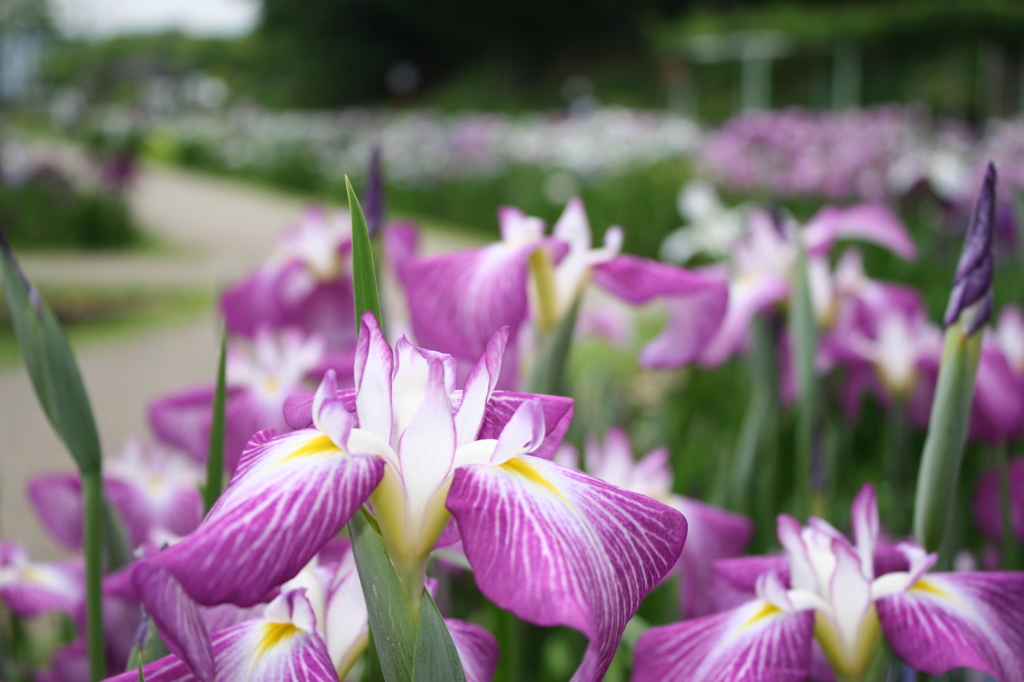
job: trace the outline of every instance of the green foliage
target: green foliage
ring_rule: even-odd
[[[374,314],[382,330],[384,329],[384,321],[381,314],[373,256],[365,219],[357,196],[347,177],[346,184],[351,218],[352,234],[353,283],[355,299],[356,328],[360,329],[363,314],[368,311]]]
[[[83,540],[86,574],[86,629],[90,678],[95,681],[105,676],[106,668],[102,607],[103,511],[106,505],[101,479],[101,451],[98,433],[84,385],[74,355],[53,313],[21,271],[2,231],[0,231],[0,266],[5,294],[25,363],[37,397],[49,421],[75,460],[80,471],[83,501]],[[113,544],[114,538],[108,537],[107,541]]]
[[[207,514],[221,495],[223,489],[226,405],[227,396],[226,375],[227,341],[227,329],[222,329],[221,340],[209,441],[206,481],[203,491],[204,507]]]
[[[79,192],[60,176],[55,174],[38,174],[19,186],[0,185],[0,221],[13,245],[52,248],[121,248],[137,244],[141,236],[122,197],[116,194],[97,191]]]
[[[408,0],[310,0],[301,4],[282,0],[265,0],[260,35],[264,39],[271,68],[266,75],[284,92],[284,100],[291,106],[323,107],[382,98],[387,94],[386,73],[395,64],[404,60],[416,65],[426,86],[437,84],[458,73],[489,63],[506,76],[499,81],[511,85],[536,82],[565,63],[595,63],[617,46],[637,54],[642,41],[638,30],[641,20],[653,14],[673,15],[686,6],[681,0],[608,0],[600,3],[578,0],[551,3],[544,0],[497,1],[483,4],[465,0],[447,0],[426,4]],[[492,105],[477,98],[475,105]]]
[[[389,682],[430,682],[436,680],[465,680],[459,657],[446,627],[430,595],[424,590],[418,612],[408,604],[381,537],[367,514],[361,510],[353,516],[348,526],[355,560],[367,605],[370,627],[385,680]]]

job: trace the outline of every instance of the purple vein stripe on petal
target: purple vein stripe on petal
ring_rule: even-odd
[[[142,561],[132,571],[133,583],[153,618],[164,642],[173,654],[184,661],[195,677],[204,682],[214,682],[216,675],[214,655],[209,636],[198,606],[189,596],[181,585],[169,571],[149,561]]]
[[[152,559],[172,572],[196,601],[207,606],[227,602],[248,607],[261,601],[268,591],[296,575],[330,539],[334,537],[378,484],[383,474],[383,462],[375,457],[345,455],[316,430],[303,430],[280,436],[269,430],[256,435],[241,460],[232,482],[197,531]]]
[[[808,679],[811,664],[814,618],[812,610],[786,614],[765,601],[758,599],[732,610],[649,630],[638,641],[634,654],[635,665],[631,682],[803,682]]]
[[[545,626],[566,625],[581,631],[591,640],[582,663],[572,680],[582,682],[600,679],[611,662],[625,626],[647,594],[677,561],[686,536],[686,521],[680,513],[648,497],[626,491],[581,473],[532,456],[519,456],[500,466],[473,466],[457,469],[446,503],[458,523],[466,553],[481,591],[494,603],[528,621]]]
[[[918,581],[906,592],[879,599],[876,604],[883,632],[897,654],[914,668],[932,675],[939,675],[958,667],[970,667],[992,675],[1004,682],[1024,682],[1024,572],[970,572],[965,573],[930,573]]]

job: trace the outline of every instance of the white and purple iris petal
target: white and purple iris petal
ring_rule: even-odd
[[[122,450],[108,461],[104,469],[104,491],[125,527],[132,548],[148,543],[156,543],[165,537],[186,535],[198,526],[202,518],[202,502],[197,488],[203,474],[191,459],[133,437],[126,443]],[[38,476],[29,483],[29,498],[39,517],[51,535],[67,548],[78,550],[82,545],[82,497],[79,476],[71,472]]]
[[[329,216],[316,208],[307,212],[298,226],[283,235],[275,252],[248,278],[227,290],[222,297],[221,306],[228,330],[235,335],[254,337],[261,331],[294,327],[307,334],[322,336],[329,351],[350,349],[355,343],[353,292],[350,271],[351,230],[348,215]]]
[[[812,667],[812,645],[815,619],[813,611],[795,611],[778,579],[770,572],[759,581],[758,592],[763,596],[730,610],[668,626],[652,628],[641,637],[634,652],[633,682],[804,682],[810,675]]]
[[[53,611],[73,614],[84,601],[84,567],[81,560],[35,563],[30,560],[27,550],[19,543],[0,540],[0,601],[15,614],[25,618]]]
[[[551,329],[584,291],[590,278],[614,295],[632,304],[642,304],[657,299],[665,301],[670,313],[667,330],[645,349],[642,362],[651,366],[677,366],[688,363],[704,348],[723,318],[728,294],[724,278],[714,272],[698,273],[644,259],[620,255],[623,236],[619,227],[608,228],[602,247],[592,248],[591,230],[581,200],[571,199],[549,237],[544,237],[544,223],[515,209],[503,209],[500,213],[503,241],[487,246],[438,257],[406,259],[400,267],[417,339],[426,345],[451,353],[462,361],[478,358],[491,335],[502,326],[509,326],[511,339],[517,339],[520,327],[531,317],[543,329]],[[536,281],[530,281],[530,266],[536,267]]]
[[[913,668],[934,675],[939,675],[959,667],[969,667],[992,675],[1003,682],[1022,682],[1024,676],[1024,572],[970,572],[966,573],[933,573],[919,577],[904,591],[877,598],[876,605],[883,632],[896,653]],[[882,595],[901,574],[890,574],[876,582],[875,591]]]
[[[525,454],[503,455],[500,440],[491,463],[457,469],[446,503],[459,526],[465,551],[480,589],[492,602],[525,620],[545,626],[566,625],[583,632],[591,642],[573,681],[600,680],[612,659],[625,626],[645,596],[675,564],[686,536],[686,521],[680,513],[645,496],[629,492],[551,462]]]
[[[779,517],[779,539],[785,549],[789,588],[784,588],[784,573],[778,571],[777,560],[719,562],[720,576],[743,592],[755,569],[765,570],[757,579],[756,598],[728,612],[650,631],[641,638],[636,652],[646,676],[634,676],[638,680],[782,680],[826,677],[810,639],[797,641],[766,630],[745,645],[766,657],[761,663],[723,673],[728,662],[753,661],[730,649],[746,641],[735,632],[722,630],[719,625],[745,609],[760,614],[766,602],[783,613],[810,616],[816,641],[835,674],[860,680],[882,634],[902,659],[917,670],[937,675],[959,667],[970,667],[1005,680],[1024,680],[1024,573],[927,573],[937,559],[917,546],[904,543],[897,548],[904,557],[898,562],[877,546],[880,531],[874,490],[867,484],[855,499],[852,512],[855,544],[822,520],[812,518],[807,527],[786,516]],[[806,660],[809,667],[802,669],[803,677],[790,678],[777,669],[779,660]]]
[[[266,682],[337,682],[338,677],[332,665],[323,641],[316,631],[316,619],[312,607],[303,590],[293,590],[280,595],[266,607],[262,618],[245,621],[213,635],[211,649],[217,682],[240,682],[251,680]],[[143,667],[143,675],[148,682],[213,682],[213,675],[194,670],[179,657],[172,655]],[[111,679],[115,682],[133,682],[138,679],[138,672],[132,670]]]
[[[293,328],[277,332],[259,331],[252,340],[234,340],[229,347],[227,362],[227,384],[225,452],[225,464],[228,471],[233,472],[246,445],[253,434],[265,429],[288,430],[282,414],[283,405],[289,397],[308,391],[317,384],[309,382],[311,378],[319,379],[327,369],[333,369],[337,356],[328,356],[322,338],[317,336],[308,337]],[[199,462],[205,462],[209,446],[209,436],[215,387],[211,385],[186,390],[156,400],[149,406],[149,420],[153,431],[160,440],[189,454]],[[344,371],[339,374],[344,382],[351,376],[351,354],[345,357]]]
[[[630,491],[648,496],[672,507],[683,514],[688,524],[686,542],[676,569],[682,579],[681,599],[683,612],[686,617],[702,616],[715,610],[713,567],[717,560],[741,555],[753,533],[753,525],[747,517],[672,493],[673,477],[666,448],[658,448],[636,461],[627,434],[620,428],[614,427],[607,433],[603,444],[592,438],[588,439],[585,450],[586,471],[596,477]]]
[[[398,265],[399,276],[404,286],[409,304],[412,327],[418,341],[427,347],[441,350],[463,360],[472,361],[483,353],[490,338],[497,330],[507,326],[513,340],[528,315],[528,260],[537,249],[546,247],[549,241],[543,236],[544,224],[539,219],[527,217],[515,209],[505,208],[498,212],[503,240],[483,247],[432,257],[408,257]]]

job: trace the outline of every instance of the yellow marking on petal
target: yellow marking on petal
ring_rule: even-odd
[[[769,603],[765,603],[760,609],[747,620],[744,624],[740,626],[739,631],[742,631],[756,625],[758,622],[776,615],[782,613],[780,609]]]
[[[334,452],[340,452],[339,448],[325,435],[321,435],[312,438],[299,447],[280,461],[282,463],[295,459],[299,459],[324,454],[330,454]]]
[[[263,636],[256,648],[256,656],[258,658],[266,653],[271,649],[294,636],[300,629],[291,623],[282,623],[268,622],[263,626],[264,630]]]
[[[499,466],[503,468],[520,475],[532,482],[548,490],[568,505],[568,501],[560,491],[545,478],[526,462],[518,458],[514,457]]]
[[[949,601],[953,601],[953,597],[949,593],[935,585],[934,583],[922,578],[909,588],[909,592],[922,592],[942,598]]]

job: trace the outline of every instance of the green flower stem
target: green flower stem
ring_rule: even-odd
[[[774,514],[774,481],[767,487],[761,485],[763,477],[772,475],[774,463],[766,467],[764,461],[774,449],[768,434],[774,427],[774,420],[777,415],[777,371],[776,348],[772,337],[770,321],[761,315],[753,321],[751,332],[751,352],[749,356],[749,364],[752,382],[752,394],[736,445],[729,481],[729,503],[732,508],[744,513],[760,509],[760,497],[769,497],[765,504]],[[758,488],[755,502],[751,495],[755,471],[758,471]]]
[[[86,603],[87,643],[90,677],[94,682],[105,678],[107,669],[106,662],[102,605],[103,545],[103,509],[104,501],[100,471],[81,473],[83,497],[84,545],[86,572]]]
[[[818,420],[819,414],[816,363],[818,333],[806,264],[806,257],[802,247],[798,244],[789,309],[789,327],[792,338],[793,361],[796,369],[798,392],[795,470],[794,475],[794,515],[800,519],[806,518],[810,510],[812,487],[819,488],[812,479],[812,468],[815,464],[815,454],[816,438],[820,437]],[[827,501],[819,500],[819,504],[827,505]]]
[[[939,551],[948,532],[967,435],[971,407],[973,400],[975,379],[980,353],[982,334],[964,335],[962,323],[958,321],[947,329],[942,360],[917,482],[914,510],[914,535],[917,542],[930,552]]]
[[[1016,570],[1018,566],[1017,553],[1017,545],[1013,523],[1009,470],[1007,456],[1007,447],[1005,442],[1001,442],[994,448],[994,452],[999,481],[999,489],[1002,535],[1002,569],[1007,570]]]

